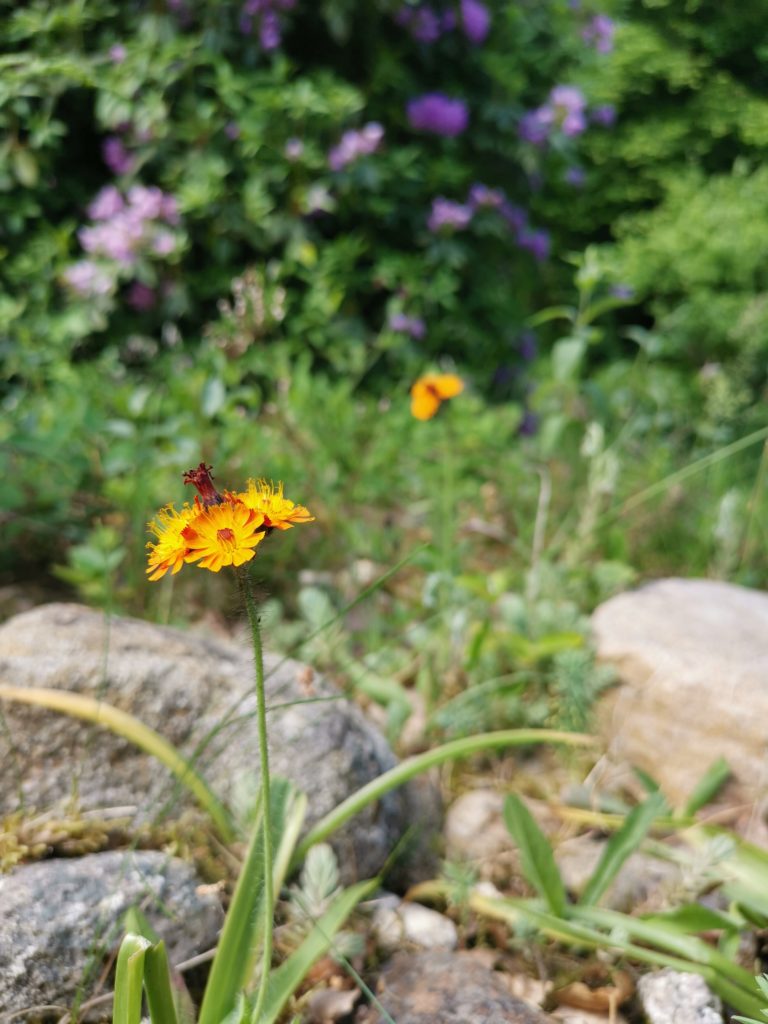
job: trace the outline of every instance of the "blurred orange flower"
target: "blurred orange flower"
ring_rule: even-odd
[[[414,417],[420,420],[427,420],[434,417],[443,401],[456,396],[464,390],[464,384],[461,378],[453,374],[425,374],[414,383],[411,389],[411,411]]]

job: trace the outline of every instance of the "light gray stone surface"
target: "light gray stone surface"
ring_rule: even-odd
[[[21,614],[0,625],[0,684],[66,690],[103,700],[140,718],[196,762],[216,793],[224,801],[237,803],[256,795],[258,764],[252,658],[249,647],[127,618],[114,617],[74,604],[49,604]],[[159,763],[107,730],[63,715],[14,702],[2,701],[5,728],[0,729],[0,813],[66,808],[75,790],[82,810],[130,807],[137,822],[178,816],[190,799]],[[308,824],[320,818],[352,792],[397,763],[385,740],[355,707],[322,678],[295,661],[266,654],[271,768],[274,774],[288,777],[309,796]],[[365,811],[333,838],[344,882],[378,873],[414,814],[414,794],[396,790]],[[416,830],[430,815],[413,818]]]
[[[601,700],[601,728],[612,760],[632,763],[654,775],[669,798],[679,805],[690,795],[706,768],[722,755],[734,771],[741,799],[754,798],[768,790],[768,747],[765,724],[768,719],[768,594],[716,581],[693,579],[665,579],[610,599],[594,611],[592,624],[599,661],[615,666],[621,683]]]
[[[86,996],[103,970],[106,957],[122,940],[122,917],[132,905],[140,908],[167,946],[171,963],[177,963],[215,945],[224,914],[217,896],[199,890],[193,869],[184,862],[155,851],[115,851],[71,859],[56,859],[18,867],[12,873],[0,876],[0,1017],[40,1005],[59,1005],[69,1008],[81,985]]]
[[[402,900],[394,894],[387,894],[377,899],[372,921],[372,930],[379,949],[386,953],[391,953],[406,947],[434,950],[454,950],[458,944],[458,934],[456,926],[450,918],[418,903]]]
[[[722,1006],[719,998],[711,992],[702,978],[698,974],[674,972],[671,968],[641,976],[638,983],[638,997],[648,1024],[723,1024]]]
[[[552,1020],[549,1015],[533,1008],[511,994],[501,977],[472,953],[438,952],[400,953],[387,964],[382,973],[377,993],[383,1007],[398,1024],[546,1024]],[[367,1024],[380,1024],[382,1019],[378,1012],[370,1008],[359,1018]]]

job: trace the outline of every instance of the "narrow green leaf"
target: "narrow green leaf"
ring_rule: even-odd
[[[239,993],[247,989],[263,939],[265,914],[264,900],[263,815],[259,807],[245,860],[224,924],[200,1011],[199,1024],[218,1024],[234,1010]],[[271,780],[271,800],[274,859],[274,892],[279,891],[290,863],[306,811],[306,799],[287,780],[275,778]]]
[[[151,943],[142,936],[131,933],[125,936],[119,949],[116,968],[113,1014],[113,1024],[140,1024],[142,1013],[142,992],[143,986],[145,954]]]
[[[178,1017],[171,982],[170,969],[165,944],[162,940],[146,949],[144,969],[144,979],[148,1005],[152,1024],[178,1024]]]
[[[724,758],[720,757],[710,765],[692,792],[681,813],[682,817],[692,817],[703,807],[711,801],[724,785],[732,774],[730,766]]]
[[[132,743],[164,764],[195,798],[211,818],[224,841],[231,842],[236,836],[230,815],[189,761],[180,754],[176,748],[159,734],[132,715],[102,701],[70,692],[40,687],[20,687],[0,685],[0,698],[43,707],[103,726]]]
[[[627,816],[623,826],[609,839],[602,856],[579,901],[582,906],[597,903],[613,881],[626,860],[641,844],[653,822],[666,809],[666,802],[662,793],[659,791],[654,793],[643,803],[634,808]]]
[[[559,917],[565,912],[566,900],[565,888],[555,861],[551,845],[520,798],[514,794],[510,794],[505,801],[503,811],[505,825],[517,844],[520,853],[522,870],[525,877],[545,901],[550,911]]]
[[[695,903],[682,906],[668,912],[642,915],[641,920],[674,930],[684,934],[695,934],[705,931],[721,930],[729,932],[739,929],[740,922],[719,911]]]
[[[578,947],[621,951],[624,956],[640,962],[670,967],[674,970],[700,974],[714,991],[732,1007],[746,1013],[759,1012],[760,1007],[754,992],[753,978],[745,971],[726,961],[728,971],[722,972],[723,959],[707,943],[678,936],[667,936],[671,942],[680,941],[693,956],[682,950],[671,952],[653,946],[654,929],[643,929],[643,924],[630,916],[589,907],[570,907],[567,913],[577,915],[578,921],[565,920],[532,906],[530,901],[489,897],[474,892],[470,897],[470,907],[478,913],[506,921],[514,927],[519,926],[521,919],[555,940]],[[643,945],[630,941],[634,935]]]
[[[330,812],[310,829],[296,849],[292,864],[299,864],[310,847],[325,840],[351,818],[386,793],[402,785],[417,775],[437,765],[469,756],[482,751],[536,744],[555,743],[576,746],[587,746],[594,743],[593,738],[587,735],[546,729],[520,729],[516,730],[502,730],[460,738],[405,759],[393,768],[364,785]]]
[[[312,929],[297,950],[273,972],[267,994],[265,1007],[259,1021],[252,1020],[250,1024],[274,1024],[291,996],[296,990],[313,964],[331,948],[334,937],[358,903],[378,887],[378,878],[356,884],[340,893],[329,908],[315,923]]]

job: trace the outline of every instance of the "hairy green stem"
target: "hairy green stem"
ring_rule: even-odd
[[[263,1007],[269,982],[273,947],[274,886],[273,873],[273,857],[269,769],[263,651],[259,617],[246,569],[239,568],[237,574],[238,582],[248,617],[251,632],[254,656],[257,708],[257,723],[259,744],[264,846],[264,912],[263,967],[254,1011],[251,1020],[258,1021]]]

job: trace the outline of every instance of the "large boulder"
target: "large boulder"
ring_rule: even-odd
[[[766,722],[768,718],[768,594],[720,582],[691,579],[665,579],[612,598],[595,610],[592,623],[599,661],[614,666],[620,683],[601,701],[601,727],[612,759],[629,762],[651,773],[671,800],[679,805],[689,797],[706,768],[719,757],[724,757],[732,768],[742,800],[764,795],[768,778],[766,771]]]
[[[0,626],[0,685],[53,688],[98,698],[138,717],[195,761],[218,797],[230,804],[244,804],[255,796],[259,771],[252,656],[248,645],[210,638],[133,619],[114,617],[74,604],[46,604],[16,616]],[[136,823],[178,816],[190,803],[190,797],[161,764],[106,729],[22,703],[2,701],[4,728],[0,729],[0,813],[67,810],[75,794],[81,811],[126,809]],[[291,779],[309,798],[308,824],[316,821],[354,791],[396,763],[385,740],[354,705],[304,664],[267,654],[265,660],[271,771]],[[344,881],[377,874],[408,826],[415,798],[408,790],[392,792],[360,814],[333,838]]]
[[[170,962],[175,965],[215,945],[224,915],[218,897],[201,887],[190,865],[156,851],[114,851],[70,859],[56,859],[19,867],[0,878],[0,1020],[8,1013],[19,1014],[18,1020],[38,1019],[30,1008],[60,1006],[62,1012],[70,1007],[79,993],[87,999],[104,969],[105,961],[122,940],[124,914],[130,907],[139,907],[167,946]],[[107,1002],[97,1019],[112,1019]]]

